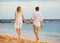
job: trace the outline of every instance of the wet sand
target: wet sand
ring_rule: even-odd
[[[6,35],[0,34],[0,43],[57,43],[55,41],[51,41],[39,40],[39,42],[38,42],[35,40],[23,38],[18,39],[18,38],[10,35]]]

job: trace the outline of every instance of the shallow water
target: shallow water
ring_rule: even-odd
[[[45,22],[43,28],[40,29],[41,32],[53,32],[60,33],[60,22],[47,22],[46,24]],[[11,29],[16,29],[14,27],[14,23],[0,23],[0,28],[4,28]],[[33,24],[28,24],[28,25],[24,23],[23,22],[22,30],[27,31],[33,31]]]
[[[47,22],[46,24],[45,22],[43,28],[40,29],[39,38],[45,40],[52,40],[59,41],[60,43],[60,22]],[[0,33],[2,33],[14,35],[16,36],[17,35],[16,31],[14,27],[14,23],[0,23]],[[23,26],[21,30],[22,30],[21,33],[22,38],[23,37],[35,39],[34,33],[33,30],[33,24],[28,24],[28,25],[24,23],[23,22]]]

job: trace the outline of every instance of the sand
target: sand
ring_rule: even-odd
[[[0,43],[56,43],[53,41],[51,41],[39,40],[39,42],[38,42],[35,40],[23,38],[19,39],[16,37],[10,35],[6,35],[0,34]]]

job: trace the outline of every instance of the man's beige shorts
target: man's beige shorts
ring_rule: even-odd
[[[39,32],[40,30],[40,26],[37,26],[33,25],[33,26],[35,32]]]

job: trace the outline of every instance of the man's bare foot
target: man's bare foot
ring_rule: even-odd
[[[40,42],[39,38],[38,40],[36,40],[37,43],[41,43]]]
[[[17,37],[17,39],[18,43],[22,42],[21,41],[21,38],[19,37]]]
[[[19,36],[18,39],[21,39]]]

